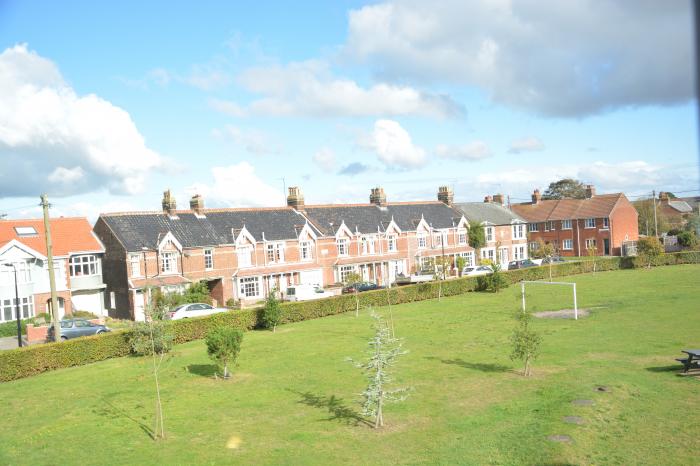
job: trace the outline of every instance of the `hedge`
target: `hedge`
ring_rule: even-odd
[[[129,329],[58,343],[51,343],[0,352],[0,381],[8,381],[34,375],[54,369],[82,365],[106,359],[130,354]],[[396,287],[390,289],[364,292],[357,296],[361,306],[385,306],[388,298],[393,305],[436,298],[440,286],[442,296],[452,296],[479,290],[480,284],[476,276],[439,282],[432,282]],[[210,329],[223,325],[248,330],[259,327],[261,308],[230,311],[202,318],[184,319],[173,322],[174,342],[179,344],[203,338]],[[283,312],[281,323],[290,323],[343,313],[355,310],[355,295],[350,294],[316,300],[281,304]],[[597,272],[641,267],[647,265],[637,258],[602,257],[592,261],[568,262],[551,266],[552,277],[569,276],[593,271],[594,261]],[[503,272],[507,284],[513,284],[523,280],[537,280],[549,278],[550,266],[544,266]],[[654,266],[700,263],[700,251],[663,254],[651,261]]]

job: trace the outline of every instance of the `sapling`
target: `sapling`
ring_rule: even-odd
[[[539,349],[542,339],[535,331],[530,328],[531,315],[525,312],[518,312],[517,317],[518,325],[511,336],[512,350],[510,357],[513,360],[519,360],[524,362],[524,376],[528,378],[531,374],[531,363],[539,355]]]
[[[205,341],[208,353],[210,357],[223,367],[223,378],[227,379],[231,377],[229,366],[234,365],[240,352],[243,336],[243,332],[238,328],[219,326],[207,333]]]
[[[264,327],[270,329],[274,332],[276,331],[276,326],[280,323],[282,315],[282,309],[276,296],[276,290],[272,290],[269,294],[266,300],[262,313],[262,322]]]
[[[375,429],[384,426],[383,409],[384,405],[389,402],[399,402],[406,399],[407,388],[401,388],[387,389],[388,385],[392,382],[391,369],[398,357],[409,352],[402,348],[400,340],[392,337],[388,327],[380,316],[372,312],[371,316],[375,319],[375,333],[369,342],[369,359],[363,363],[355,363],[357,367],[362,369],[367,376],[368,384],[362,394],[363,402],[363,415],[373,418]]]
[[[362,277],[356,272],[353,272],[346,275],[345,281],[346,285],[354,285],[354,294],[356,306],[356,317],[360,316],[359,315],[359,307],[360,309],[359,301],[359,297],[358,284],[362,281]]]

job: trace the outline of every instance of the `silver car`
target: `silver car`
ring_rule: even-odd
[[[171,320],[177,320],[186,318],[204,316],[227,311],[230,309],[224,308],[217,308],[205,303],[187,303],[189,304],[184,304],[177,307],[168,313]]]
[[[104,325],[97,324],[85,319],[65,319],[60,321],[61,333],[61,339],[66,340],[84,336],[94,335],[111,331],[112,330]],[[47,335],[47,341],[54,341],[54,330],[53,326],[50,326]]]

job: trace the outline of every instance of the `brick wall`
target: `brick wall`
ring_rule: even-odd
[[[109,317],[128,319],[132,318],[131,311],[132,305],[127,276],[128,258],[122,244],[118,241],[104,221],[100,218],[96,223],[93,229],[95,233],[105,246],[105,253],[102,258],[102,271],[103,281],[107,287],[105,291],[105,309],[107,309]],[[111,293],[114,293],[115,301],[115,309],[111,305]]]

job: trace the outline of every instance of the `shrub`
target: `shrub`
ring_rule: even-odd
[[[171,350],[174,338],[170,321],[155,320],[151,322],[141,322],[134,326],[130,333],[129,342],[131,350],[134,354],[141,355],[161,354],[167,353]]]
[[[265,304],[261,313],[261,322],[263,327],[275,331],[277,326],[280,322],[282,311],[280,304],[275,295],[275,291],[269,292],[269,294],[265,302]]]
[[[679,245],[686,248],[691,248],[696,246],[698,242],[695,233],[690,231],[685,231],[678,233],[677,238]]]
[[[234,299],[234,298],[230,298],[226,301],[225,305],[227,308],[232,309],[240,309],[240,302]]]
[[[230,378],[229,368],[229,364],[234,365],[239,354],[243,337],[243,333],[239,328],[221,326],[216,328],[207,333],[205,341],[208,353],[210,357],[223,367],[223,378]]]
[[[658,239],[654,237],[642,237],[637,242],[637,251],[639,259],[648,267],[651,267],[652,263],[658,256],[662,255],[664,251],[663,247]]]
[[[12,320],[0,324],[0,337],[17,337],[17,325],[16,320]],[[26,327],[27,323],[32,323],[34,319],[26,319],[21,321],[21,332],[24,336],[26,333]]]
[[[98,318],[98,316],[88,311],[79,310],[75,310],[70,314],[75,318],[96,319]]]

